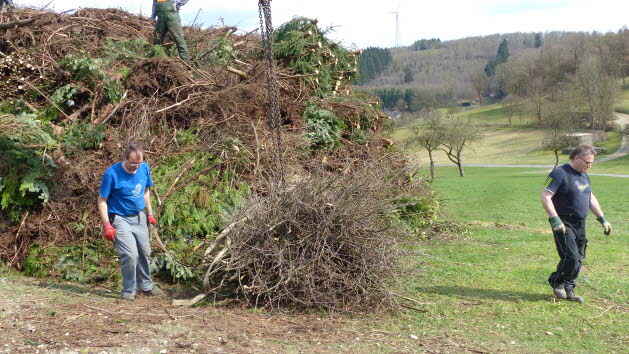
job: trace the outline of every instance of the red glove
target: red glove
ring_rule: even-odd
[[[157,226],[157,221],[152,214],[149,214],[147,217],[147,219],[150,225]]]
[[[110,222],[105,222],[107,223],[103,223],[103,229],[104,235],[106,239],[113,242],[115,238],[116,231],[113,227]]]

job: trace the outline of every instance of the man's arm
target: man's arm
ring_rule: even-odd
[[[553,231],[553,233],[560,232],[564,235],[566,231],[565,226],[560,218],[557,213],[553,203],[552,198],[554,194],[550,191],[548,189],[544,188],[541,193],[540,200],[546,212],[549,217],[549,222]]]
[[[153,214],[150,196],[150,187],[146,187],[145,189],[144,198],[147,217],[148,223],[154,226],[157,226],[157,222]]]
[[[552,201],[553,193],[546,189],[542,189],[540,200],[544,209],[549,217],[550,218],[558,216],[556,210]]]
[[[594,194],[595,193],[591,193],[590,200],[590,209],[597,218],[603,216],[603,213],[599,203],[597,199]]]
[[[99,214],[101,218],[102,223],[105,224],[110,222],[109,219],[108,214],[107,199],[99,195],[98,198],[98,208]]]
[[[597,218],[597,219],[601,224],[604,230],[604,235],[609,236],[612,231],[612,227],[605,217],[603,213],[599,203],[597,199],[593,193],[591,193],[590,200],[590,209],[594,214]]]
[[[152,215],[153,211],[152,210],[151,200],[150,193],[150,187],[146,187],[145,189],[144,196],[145,207],[147,212],[147,215]]]

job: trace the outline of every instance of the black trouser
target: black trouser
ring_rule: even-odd
[[[548,280],[550,284],[553,288],[572,288],[576,286],[576,279],[579,273],[583,259],[586,255],[587,241],[585,231],[585,219],[576,219],[572,217],[559,215],[566,228],[565,234],[560,231],[554,231],[554,237],[556,246],[560,259],[561,259],[557,266],[557,270],[551,274]]]

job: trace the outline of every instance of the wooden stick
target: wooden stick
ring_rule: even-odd
[[[250,66],[252,66],[252,64],[241,61],[242,60],[235,59],[234,61],[239,64]]]
[[[33,23],[35,20],[35,18],[30,18],[28,19],[15,21],[4,23],[0,23],[0,29],[10,29],[15,28],[20,26],[24,26]]]
[[[164,193],[163,202],[167,200],[172,190],[176,184],[182,176],[192,165],[196,160],[196,158],[192,158],[186,165],[172,183],[165,194]],[[164,204],[160,205],[157,213],[158,215],[160,214]]]
[[[96,122],[95,120],[94,124],[99,124],[107,122],[117,111],[127,96],[128,90],[126,90],[123,95],[122,97],[116,106],[101,122]]]
[[[69,116],[60,108],[48,97],[40,90],[36,87],[31,84],[31,83],[27,81],[26,84],[32,88],[45,98],[47,100],[60,112],[67,118],[69,119]]]
[[[227,66],[227,70],[244,78],[247,79],[249,78],[249,75],[246,73],[240,70],[234,68],[230,66]]]
[[[159,113],[167,110],[177,106],[181,105],[192,98],[192,94],[185,99],[170,106],[157,110],[156,113]]]
[[[29,210],[28,212],[27,210],[20,224],[16,233],[15,238],[17,240],[19,236],[21,230],[25,222],[25,221],[29,214]],[[8,267],[8,268],[12,267],[13,263],[18,255],[22,245],[22,243],[20,243],[20,247],[17,249],[15,254],[11,261],[9,262]]]
[[[411,309],[416,311],[424,313],[429,311],[428,310],[422,309],[421,309],[414,307],[402,304],[399,306],[401,306],[405,308]]]
[[[425,303],[422,303],[416,300],[399,294],[395,293],[392,292],[391,294],[398,297],[415,303],[421,305],[425,305]]]

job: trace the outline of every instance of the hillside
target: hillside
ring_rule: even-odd
[[[384,71],[377,73],[375,78],[359,85],[360,89],[371,91],[381,89],[413,90],[417,96],[430,95],[439,97],[438,104],[449,104],[461,100],[479,100],[473,78],[479,71],[483,71],[488,62],[496,57],[497,51],[501,42],[507,40],[509,53],[508,62],[510,66],[522,67],[539,60],[543,55],[550,56],[543,65],[550,71],[553,65],[562,63],[573,68],[565,68],[573,74],[581,59],[589,53],[610,57],[609,62],[614,61],[615,76],[620,78],[627,75],[627,67],[629,63],[626,54],[629,50],[626,30],[621,30],[616,33],[558,32],[536,33],[511,33],[477,37],[472,37],[449,41],[419,40],[409,47],[387,48],[391,56],[391,62]],[[486,95],[495,94],[502,79],[497,78],[486,78],[483,90]]]

